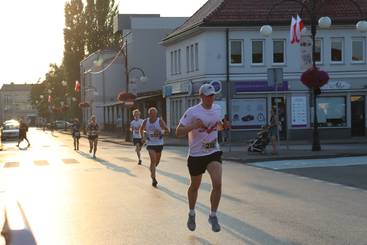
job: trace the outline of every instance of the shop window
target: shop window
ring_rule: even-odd
[[[238,65],[242,64],[242,41],[240,40],[234,40],[230,41],[230,63],[233,65]]]
[[[255,128],[259,128],[267,123],[267,98],[244,98],[242,99],[233,99],[231,103],[232,103],[232,118],[230,119],[232,123],[232,128],[236,129]]]
[[[319,127],[346,127],[347,125],[346,114],[346,98],[344,97],[317,97],[317,115],[318,119]]]

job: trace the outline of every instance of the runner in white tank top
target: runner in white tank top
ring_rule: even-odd
[[[144,120],[140,118],[140,111],[137,109],[136,108],[133,112],[133,114],[134,120],[131,121],[130,126],[130,131],[132,132],[133,140],[133,145],[135,146],[135,150],[137,154],[138,158],[138,164],[141,165],[141,156],[140,152],[143,145],[142,137],[140,133],[140,128]]]
[[[165,122],[161,119],[157,117],[158,112],[155,107],[148,108],[148,112],[149,118],[145,119],[140,129],[141,135],[144,135],[144,131],[146,132],[147,142],[147,149],[149,153],[151,163],[150,167],[152,182],[152,187],[156,187],[158,183],[156,179],[156,168],[160,161],[161,155],[163,148],[163,136],[165,132],[169,132]]]
[[[188,190],[189,212],[187,224],[188,229],[192,231],[196,229],[195,214],[195,207],[198,194],[198,190],[201,184],[202,174],[208,171],[212,181],[212,190],[210,198],[211,204],[211,212],[208,220],[211,225],[214,232],[219,232],[221,229],[216,214],[219,204],[221,196],[222,175],[221,156],[222,153],[218,143],[218,130],[223,130],[223,125],[221,119],[221,110],[219,105],[213,104],[216,92],[214,87],[209,84],[203,84],[198,91],[201,98],[201,103],[188,109],[184,114],[176,130],[176,136],[181,137],[188,135],[189,141],[189,148],[188,167],[191,178],[191,183]]]

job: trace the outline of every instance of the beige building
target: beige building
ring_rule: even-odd
[[[17,119],[24,118],[28,123],[33,124],[38,114],[36,109],[31,103],[31,90],[32,84],[4,84],[0,90],[0,123],[10,119]]]

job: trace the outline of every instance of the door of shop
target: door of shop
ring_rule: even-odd
[[[278,107],[278,112],[279,120],[281,124],[281,129],[279,133],[280,140],[285,140],[287,136],[286,134],[287,132],[287,122],[286,105],[286,101],[284,97],[272,97],[272,107]]]
[[[365,134],[365,101],[364,96],[352,96],[351,99],[351,135],[354,136],[364,136]]]

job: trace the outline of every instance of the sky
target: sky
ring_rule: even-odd
[[[45,74],[48,72],[50,63],[61,64],[63,55],[63,47],[64,5],[67,0],[0,0],[0,47],[1,51],[0,66],[0,87],[5,83],[36,83],[39,79],[43,79]],[[124,14],[129,13],[148,14],[159,14],[162,16],[176,16],[181,17],[186,16],[190,16],[202,6],[208,0],[119,0],[119,12]]]

